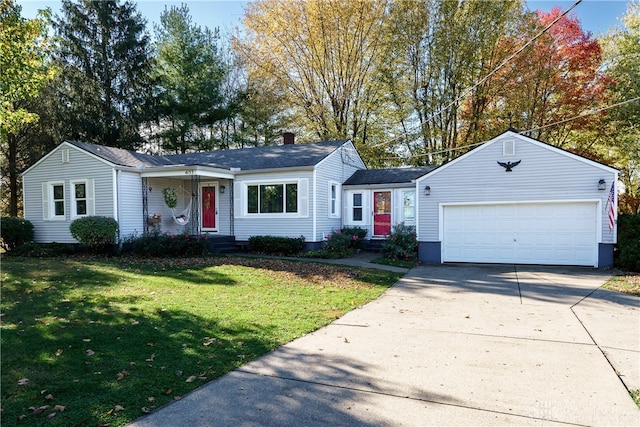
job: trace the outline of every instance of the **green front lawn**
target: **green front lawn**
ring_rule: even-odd
[[[401,276],[395,273],[271,259],[209,258],[144,261],[124,258],[100,259],[64,258],[40,259],[2,257],[1,340],[2,424],[79,426],[122,425],[175,399],[203,384],[302,335],[329,323],[346,312],[376,298]]]

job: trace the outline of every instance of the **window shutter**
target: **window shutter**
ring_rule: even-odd
[[[308,179],[301,179],[298,181],[299,213],[299,217],[309,217],[309,190]]]
[[[43,216],[43,220],[48,220],[49,218],[50,207],[49,206],[49,186],[47,182],[43,182],[42,185],[42,204]]]
[[[234,181],[234,202],[233,200],[234,206],[234,218],[242,218],[244,215],[243,202],[243,198],[247,196],[243,192],[244,187],[241,182]]]
[[[94,179],[89,178],[86,182],[86,193],[87,211],[87,215],[91,216],[95,215],[95,210]]]

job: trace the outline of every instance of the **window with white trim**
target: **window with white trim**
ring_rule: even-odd
[[[352,193],[352,222],[363,222],[363,193]]]
[[[340,184],[333,181],[329,183],[328,195],[329,217],[338,218],[340,217],[340,193],[341,191]]]
[[[64,182],[47,182],[48,189],[47,193],[48,202],[48,206],[49,212],[46,212],[49,219],[66,219],[65,206],[65,195]]]
[[[71,213],[72,217],[84,216],[88,215],[88,185],[87,181],[78,181],[74,182],[71,182]]]
[[[402,191],[403,199],[403,215],[404,221],[415,221],[415,190],[409,191]]]
[[[298,185],[295,181],[290,183],[275,183],[251,185],[247,185],[247,214],[271,214],[298,213]]]

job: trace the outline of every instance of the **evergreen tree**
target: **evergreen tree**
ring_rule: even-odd
[[[57,58],[62,69],[61,84],[58,89],[60,105],[65,109],[64,115],[69,123],[73,124],[71,131],[66,137],[122,148],[136,148],[142,141],[138,128],[146,117],[150,88],[149,75],[151,68],[149,36],[145,28],[145,21],[137,11],[134,2],[128,1],[122,3],[118,0],[81,0],[77,3],[69,0],[62,0],[62,13],[55,25],[60,44]]]
[[[156,84],[154,90],[157,106],[159,130],[157,134],[163,150],[182,153],[194,150],[208,150],[220,145],[219,138],[213,125],[229,116],[230,111],[222,92],[222,84],[228,71],[218,51],[219,34],[193,24],[186,4],[180,7],[173,6],[162,13],[160,26],[156,26],[156,41],[155,48],[157,60],[153,72]]]

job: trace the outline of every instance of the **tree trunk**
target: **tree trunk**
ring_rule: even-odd
[[[17,155],[17,137],[13,134],[9,133],[7,136],[8,146],[8,167],[9,189],[10,194],[9,207],[9,215],[16,217],[18,216],[18,178]]]

